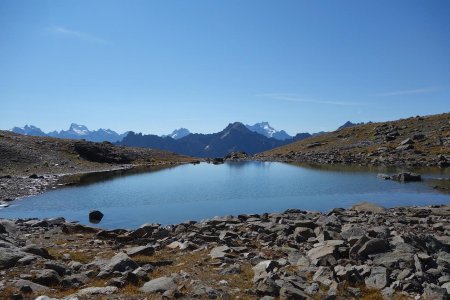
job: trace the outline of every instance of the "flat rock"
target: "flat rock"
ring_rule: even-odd
[[[172,278],[168,277],[160,277],[155,279],[154,279],[147,282],[139,289],[141,292],[148,293],[157,293],[155,292],[163,293],[167,291],[168,290],[172,290],[177,288],[177,286],[175,282]]]
[[[219,246],[212,249],[209,255],[210,255],[211,258],[216,259],[220,259],[225,257],[231,250],[232,249],[225,245],[223,246]]]
[[[125,250],[126,253],[131,257],[139,255],[150,256],[154,254],[155,250],[153,246],[139,246],[131,248]]]
[[[90,287],[82,289],[71,295],[65,298],[85,297],[89,299],[94,296],[109,295],[110,295],[114,294],[118,292],[118,288],[114,286],[108,286],[104,287]]]
[[[352,206],[351,209],[359,212],[366,212],[377,213],[384,212],[386,209],[384,207],[368,202],[363,202]]]
[[[381,290],[382,289],[388,285],[388,280],[387,269],[384,267],[373,267],[371,270],[370,276],[365,280],[365,283],[367,287]]]

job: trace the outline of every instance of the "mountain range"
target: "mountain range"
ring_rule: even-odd
[[[324,132],[314,133],[299,133],[292,137],[283,130],[279,131],[275,129],[267,122],[262,122],[251,125],[245,125],[239,122],[235,122],[230,124],[220,132],[209,134],[191,133],[187,128],[181,128],[174,130],[171,134],[159,136],[158,135],[137,133],[131,131],[120,134],[112,130],[108,129],[89,130],[86,126],[72,123],[68,130],[54,131],[46,133],[36,126],[31,125],[27,125],[21,128],[15,126],[11,131],[17,133],[27,135],[42,136],[46,136],[69,139],[83,139],[89,141],[99,142],[108,141],[119,145],[151,148],[165,150],[181,154],[197,157],[222,157],[234,151],[243,151],[249,154],[253,154],[279,147],[314,136],[324,134]],[[358,125],[347,121],[340,129]]]
[[[169,136],[145,135],[138,133],[131,132],[118,144],[127,146],[146,147],[166,150],[181,154],[197,157],[222,157],[234,151],[243,151],[249,154],[253,154],[278,147],[296,141],[310,137],[310,133],[305,133],[283,140],[281,140],[266,136],[272,134],[267,131],[265,135],[248,129],[247,126],[239,122],[229,124],[226,128],[219,132],[210,134],[190,134],[178,139],[175,139]]]
[[[84,139],[88,141],[99,142],[107,141],[114,143],[119,141],[123,139],[128,133],[128,132],[121,134],[109,129],[101,129],[90,131],[86,126],[72,123],[68,130],[54,131],[46,133],[39,128],[35,126],[31,125],[26,125],[23,127],[15,127],[11,129],[11,131],[17,133],[25,135],[40,136],[48,136],[57,138],[74,139]]]

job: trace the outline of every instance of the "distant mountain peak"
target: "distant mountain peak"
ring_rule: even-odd
[[[171,134],[167,135],[163,135],[162,137],[170,137],[174,139],[180,139],[192,133],[187,129],[185,128],[180,128],[178,129],[173,130]]]
[[[76,123],[71,123],[68,130],[54,131],[46,133],[39,128],[33,125],[26,125],[22,128],[18,127],[14,127],[11,131],[19,134],[37,136],[49,136],[57,138],[79,139],[83,139],[96,142],[101,142],[106,141],[113,142],[117,142],[123,139],[128,133],[119,134],[111,129],[101,129],[90,131],[85,125],[81,125]]]
[[[76,134],[81,135],[86,135],[90,133],[89,129],[84,125],[80,125],[75,123],[72,123],[70,126],[69,131],[75,132]]]
[[[365,122],[358,123],[354,123],[350,121],[345,122],[342,126],[338,127],[338,129],[336,130],[338,130],[342,129],[356,126],[361,125],[365,124],[363,123]]]
[[[39,128],[33,125],[26,125],[23,127],[14,127],[10,130],[13,132],[20,134],[26,135],[41,136],[45,136],[46,134]]]
[[[262,121],[253,125],[245,125],[249,130],[263,135],[270,138],[274,138],[280,140],[286,140],[291,138],[293,137],[288,134],[283,130],[279,131],[278,131],[274,128],[266,121]]]

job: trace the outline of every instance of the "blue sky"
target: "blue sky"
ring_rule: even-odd
[[[71,122],[81,123],[92,129],[109,128],[119,131],[131,130],[159,134],[171,132],[174,128],[185,127],[194,132],[214,132],[223,129],[229,122],[238,121],[251,124],[268,120],[276,129],[285,129],[290,133],[332,130],[346,121],[381,121],[450,111],[450,1],[382,1],[261,1],[36,1],[2,0],[0,4],[0,128],[9,129],[16,125],[34,124],[47,131],[67,128]]]

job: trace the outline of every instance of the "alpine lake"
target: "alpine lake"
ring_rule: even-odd
[[[431,169],[411,170],[422,174],[423,182],[402,183],[377,178],[377,173],[383,172],[390,174],[406,170],[400,169],[386,169],[362,167],[294,165],[276,162],[229,162],[218,165],[204,163],[183,165],[160,170],[128,171],[87,174],[78,179],[79,183],[50,190],[40,195],[23,198],[12,202],[10,207],[0,210],[0,218],[49,218],[60,217],[90,225],[88,215],[91,210],[100,210],[104,215],[102,221],[94,226],[111,229],[116,228],[136,228],[145,223],[175,224],[190,220],[200,220],[217,216],[273,212],[279,212],[291,208],[306,210],[326,211],[338,207],[347,208],[359,202],[367,201],[387,207],[419,205],[450,204],[450,195],[438,192],[431,183],[437,178],[448,177],[450,170],[440,169]]]

